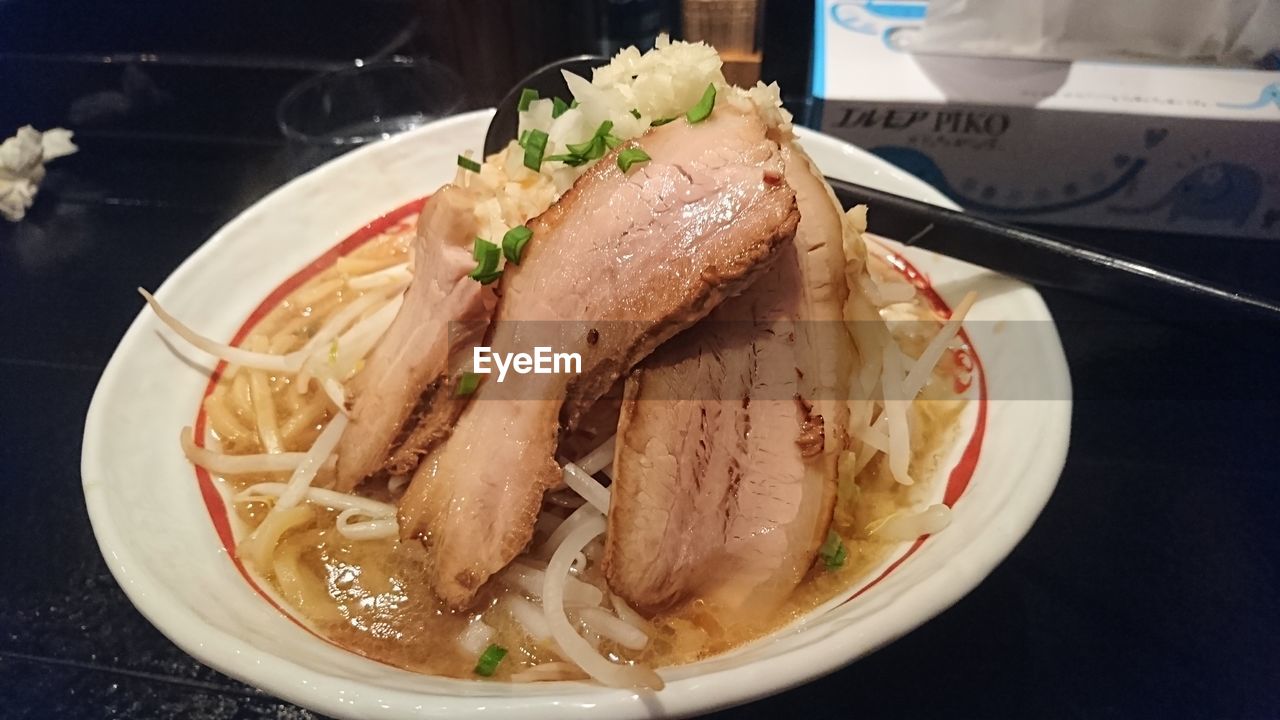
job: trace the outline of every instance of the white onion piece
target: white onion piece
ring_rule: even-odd
[[[542,593],[544,611],[551,634],[566,659],[575,663],[592,677],[607,686],[613,687],[660,690],[664,685],[663,680],[652,670],[643,666],[615,664],[597,652],[588,641],[576,632],[565,613],[565,590],[569,566],[573,556],[597,536],[605,531],[606,523],[603,517],[597,515],[591,517],[573,530],[555,550],[545,574],[545,583]]]
[[[288,481],[287,486],[272,509],[272,513],[293,507],[302,501],[321,466],[334,450],[349,421],[346,415],[339,414],[333,417],[318,437]]]
[[[484,653],[496,633],[496,629],[487,624],[480,617],[474,617],[460,634],[457,640],[458,644],[464,652],[478,657]]]
[[[514,562],[502,571],[501,578],[508,585],[534,596],[541,597],[545,583],[545,574],[543,570],[537,569],[519,562]],[[563,594],[566,601],[574,605],[589,606],[599,606],[603,601],[603,593],[599,588],[574,578],[567,578],[564,583]]]
[[[643,631],[622,620],[618,617],[601,608],[583,608],[576,611],[577,616],[592,632],[604,638],[611,640],[624,647],[635,650],[643,649],[649,641],[649,636]]]
[[[554,102],[549,98],[533,100],[529,103],[526,110],[519,113],[519,131],[534,129],[540,130],[544,132],[548,131],[552,123],[552,117]]]
[[[609,508],[609,490],[602,485],[574,463],[566,463],[563,467],[563,478],[566,484],[600,512],[607,513]]]
[[[504,167],[504,171],[508,178],[515,180],[523,179],[527,176],[532,177],[531,172],[523,164],[523,152],[513,141],[505,155]]]
[[[592,137],[597,127],[587,127],[581,110],[577,108],[571,108],[562,113],[558,118],[553,119],[548,130],[549,140],[555,143],[557,150],[569,144],[576,144],[584,142]]]
[[[387,487],[389,492],[393,494],[398,493],[406,487],[410,480],[410,475],[395,475],[388,478]]]
[[[510,596],[503,601],[507,611],[527,635],[537,641],[545,642],[550,640],[551,633],[542,608],[523,598]]]
[[[544,543],[531,554],[535,557],[542,559],[549,558],[566,536],[574,529],[591,517],[596,517],[600,515],[599,511],[593,506],[589,504],[583,504],[566,518],[551,534]]]
[[[322,488],[309,487],[306,492],[305,499],[313,504],[340,510],[356,510],[367,517],[374,518],[394,518],[396,514],[396,506],[357,495],[344,493]],[[242,502],[264,497],[280,497],[288,486],[284,483],[276,482],[265,482],[251,485],[233,497],[233,502]]]
[[[914,540],[922,536],[935,534],[946,528],[951,523],[952,510],[944,504],[935,504],[918,513],[891,515],[877,526],[869,530],[869,534],[874,535],[877,539],[889,541],[903,541]]]
[[[578,174],[578,168],[568,167],[562,167],[553,171],[551,176],[556,192],[562,194],[568,190],[574,183]]]
[[[226,454],[197,446],[194,442],[192,427],[182,428],[180,441],[185,455],[194,464],[214,473],[226,475],[273,472],[293,472],[305,456],[303,452],[290,452],[237,455]]]
[[[348,287],[358,290],[364,290],[401,283],[408,283],[413,278],[409,263],[405,262],[366,274],[352,277],[347,279],[346,283]]]
[[[925,386],[950,343],[957,335],[965,318],[976,300],[977,296],[976,292],[968,292],[956,307],[949,318],[930,341],[910,370],[903,384],[904,398],[915,398]]]
[[[599,446],[574,463],[578,467],[589,475],[593,475],[608,466],[613,462],[616,440],[616,435],[610,437]]]
[[[603,89],[595,86],[587,79],[568,71],[562,71],[562,75],[570,92],[579,103],[578,110],[583,113],[586,126],[590,128],[596,128],[605,120],[611,119],[611,105],[607,92]]]
[[[398,523],[395,517],[376,517],[363,521],[351,522],[357,516],[368,517],[363,510],[356,508],[348,508],[340,513],[336,520],[336,527],[339,533],[350,540],[370,540],[391,538],[398,535]]]

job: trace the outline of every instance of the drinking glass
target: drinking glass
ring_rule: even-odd
[[[357,62],[355,66],[313,77],[293,87],[277,105],[277,124],[289,143],[291,169],[295,174],[308,170],[353,148],[398,134],[459,111],[467,100],[464,86],[457,73],[442,64],[427,60],[394,59],[372,63]]]

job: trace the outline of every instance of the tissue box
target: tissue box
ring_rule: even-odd
[[[1280,72],[1136,63],[977,58],[909,53],[911,40],[920,30],[928,3],[917,0],[817,0],[809,125],[858,145],[931,183],[965,209],[1014,222],[1115,227],[1200,234],[1280,239]]]

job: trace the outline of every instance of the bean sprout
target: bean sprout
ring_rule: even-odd
[[[342,511],[337,518],[336,526],[339,533],[350,540],[368,540],[392,538],[398,535],[398,523],[395,517],[374,517],[365,521],[352,522],[353,518],[357,516],[369,517],[363,509],[353,507]]]
[[[602,513],[607,513],[609,508],[609,490],[602,485],[581,468],[573,463],[564,463],[563,468],[563,479],[568,486],[582,497],[597,510]]]
[[[304,499],[314,504],[339,510],[358,510],[363,515],[373,518],[394,518],[396,514],[395,506],[358,495],[343,493],[318,487],[308,487]],[[233,502],[245,502],[265,498],[279,498],[288,487],[285,483],[273,482],[265,482],[251,485],[233,497]]]
[[[663,680],[652,670],[644,666],[617,664],[600,654],[589,641],[575,631],[565,612],[565,590],[571,558],[596,537],[605,531],[606,524],[603,516],[595,513],[574,529],[555,550],[545,574],[545,584],[542,592],[543,608],[551,634],[566,659],[575,663],[592,677],[608,686],[615,687],[660,690],[664,685]]]
[[[195,445],[192,427],[188,426],[182,429],[180,436],[181,445],[185,455],[194,464],[211,472],[224,475],[276,472],[293,472],[307,454],[302,452],[290,452],[236,455],[218,452]]]
[[[293,473],[273,509],[272,513],[293,507],[301,502],[315,477],[320,467],[332,453],[348,423],[347,415],[337,415],[329,422]]]

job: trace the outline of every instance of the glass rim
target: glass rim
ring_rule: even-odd
[[[465,102],[465,93],[463,79],[455,70],[439,62],[429,59],[419,59],[397,56],[373,61],[355,60],[351,65],[320,72],[293,85],[276,104],[276,125],[286,140],[302,142],[310,145],[338,147],[364,144],[383,138],[384,133],[338,137],[308,133],[295,128],[286,117],[286,110],[305,94],[336,80],[382,72],[411,70],[432,73],[453,86],[458,92],[458,100],[445,113],[455,110]]]

